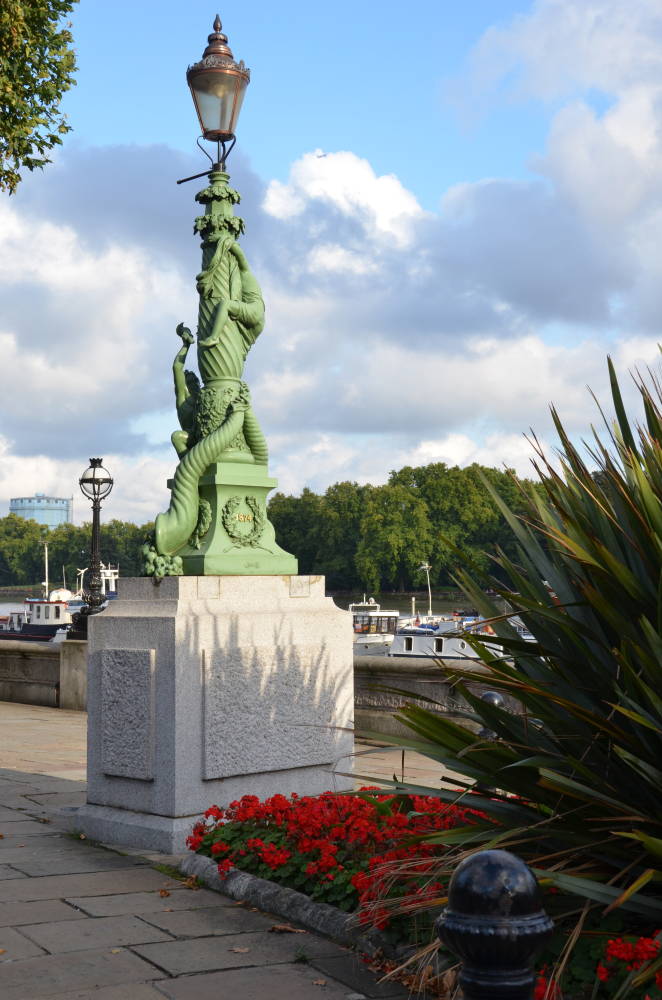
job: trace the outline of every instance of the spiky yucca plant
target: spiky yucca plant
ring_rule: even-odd
[[[528,514],[515,518],[495,496],[518,541],[518,558],[513,562],[500,552],[495,560],[509,575],[510,589],[463,568],[457,580],[484,617],[489,618],[509,658],[495,658],[494,651],[473,641],[491,688],[517,698],[523,714],[514,714],[483,702],[463,684],[476,675],[473,669],[451,670],[473,710],[464,723],[414,705],[403,708],[397,717],[419,736],[419,742],[402,740],[465,778],[457,784],[497,823],[436,836],[449,844],[449,871],[468,852],[494,845],[514,850],[535,869],[543,881],[562,890],[565,909],[620,909],[662,927],[662,541],[662,395],[657,378],[637,379],[646,421],[633,429],[625,410],[611,359],[609,369],[616,420],[605,441],[594,431],[587,464],[568,437],[555,410],[551,411],[560,440],[560,472],[546,458],[534,437],[535,463],[544,489],[527,495]],[[536,642],[525,642],[503,614],[503,607],[484,594],[488,585],[525,621]],[[497,734],[495,742],[478,739],[475,721]],[[499,790],[482,796],[471,790],[475,785]],[[440,790],[435,793],[454,801],[458,793]]]

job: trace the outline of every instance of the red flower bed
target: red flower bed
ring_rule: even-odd
[[[432,832],[473,825],[485,815],[473,809],[447,804],[434,797],[389,795],[366,787],[359,795],[328,792],[314,798],[276,795],[262,802],[254,796],[246,796],[223,809],[212,805],[186,842],[190,849],[217,860],[221,876],[236,867],[293,887],[320,901],[328,902],[347,911],[361,909],[360,919],[383,928],[389,924],[389,907],[406,895],[410,900],[410,909],[445,892],[445,887],[431,879],[435,861],[445,850],[444,845],[419,843],[419,837]],[[403,875],[395,878],[395,865]]]
[[[299,890],[312,898],[349,911],[359,910],[359,921],[385,929],[395,939],[430,941],[431,920],[445,901],[446,887],[433,876],[446,849],[444,844],[422,843],[420,838],[436,831],[466,828],[468,836],[477,823],[489,821],[485,813],[463,806],[447,804],[435,797],[392,795],[367,787],[358,794],[327,793],[314,797],[276,795],[263,801],[249,795],[223,809],[212,805],[186,841],[190,849],[216,860],[221,876],[235,867]],[[559,927],[549,952],[543,955],[534,993],[535,1000],[559,1000],[562,995],[584,1000],[611,1000],[627,981],[661,956],[658,931],[627,933],[620,914],[603,917],[597,911],[589,920],[576,945],[559,989],[552,972],[565,940],[563,927]],[[653,966],[646,984],[625,986],[628,1000],[662,1000],[662,971]],[[549,889],[548,908],[553,912],[558,895],[555,889]]]

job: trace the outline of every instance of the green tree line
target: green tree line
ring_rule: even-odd
[[[74,589],[77,568],[88,568],[92,526],[88,523],[80,526],[66,523],[51,529],[34,521],[11,514],[0,519],[0,586],[31,585],[44,580],[44,555],[43,542],[48,542],[50,588],[62,585],[63,574],[70,589]],[[138,526],[130,522],[112,520],[101,524],[101,561],[107,564],[119,565],[121,576],[134,576],[140,574],[140,561],[139,548],[145,537],[153,528],[153,523]]]
[[[269,502],[269,514],[280,545],[298,557],[300,573],[324,574],[329,590],[371,591],[422,589],[426,580],[419,568],[424,561],[431,564],[431,582],[434,587],[452,586],[454,567],[469,560],[482,571],[488,568],[489,554],[499,547],[509,556],[514,555],[513,537],[484,484],[486,479],[513,511],[523,510],[522,494],[513,473],[473,464],[465,468],[434,463],[418,467],[407,466],[391,473],[388,482],[383,486],[361,485],[354,482],[333,483],[322,495],[305,488],[299,497],[276,493]],[[68,585],[74,587],[77,569],[89,565],[91,525],[62,524],[52,529],[12,514],[0,520],[0,586],[35,584],[44,578],[43,542],[48,541],[51,585],[60,585],[64,571]],[[152,522],[141,526],[114,519],[101,525],[101,561],[119,565],[122,577],[140,575],[139,547],[153,528]]]
[[[512,470],[499,470],[475,464],[463,468],[436,463],[418,467],[407,466],[391,473],[386,485],[376,486],[345,482],[333,484],[321,495],[305,488],[299,497],[276,493],[269,502],[269,516],[275,528],[279,544],[298,557],[300,573],[325,574],[328,589],[373,591],[421,589],[425,579],[419,568],[424,561],[431,564],[431,583],[435,587],[453,585],[452,573],[462,557],[484,571],[490,562],[489,553],[500,547],[508,556],[515,554],[513,537],[484,484],[486,479],[513,511],[523,510],[522,494]]]

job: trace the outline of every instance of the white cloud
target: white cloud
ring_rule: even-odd
[[[289,219],[303,213],[310,201],[318,201],[329,205],[346,215],[356,215],[374,238],[395,240],[399,246],[407,246],[412,240],[415,223],[423,217],[424,213],[413,194],[405,189],[397,177],[393,174],[377,176],[368,161],[350,152],[323,153],[318,150],[300,157],[292,167],[287,185],[274,180],[268,186],[264,201],[264,209],[268,214],[280,219]]]
[[[9,499],[13,497],[31,496],[38,492],[61,497],[74,497],[74,522],[79,523],[91,521],[91,510],[88,502],[79,491],[78,481],[87,465],[88,459],[64,459],[50,455],[25,456],[12,453],[11,444],[0,437],[0,506],[7,513]],[[158,511],[167,507],[169,499],[165,481],[172,473],[172,461],[166,458],[109,454],[103,456],[104,464],[115,480],[114,488],[103,506],[102,516],[104,520],[116,518],[131,520],[139,524],[152,520]]]
[[[608,93],[660,81],[660,40],[662,36],[662,14],[658,0],[589,0],[535,0],[529,13],[520,14],[507,26],[487,30],[473,52],[472,78],[475,87],[486,88],[504,79],[521,94],[531,94],[548,100],[568,96],[578,87],[599,89]]]
[[[109,422],[119,436],[126,431],[126,420],[161,395],[161,370],[155,378],[152,371],[161,327],[173,329],[187,296],[181,275],[170,265],[152,261],[139,245],[111,245],[95,251],[69,226],[33,219],[5,203],[0,205],[0,283],[6,313],[0,326],[0,349],[3,361],[0,373],[4,434],[13,439],[31,439],[33,450],[51,446],[74,446],[78,439],[86,452],[85,433],[97,422]]]
[[[493,467],[506,467],[514,469],[517,475],[523,478],[534,478],[534,473],[531,464],[533,454],[531,445],[523,434],[511,434],[495,433],[489,434],[481,441],[466,434],[452,433],[438,439],[423,440],[410,452],[401,450],[394,458],[394,467],[400,467],[406,464],[414,467],[435,462],[442,462],[450,466],[458,465],[462,467],[475,463]],[[547,452],[552,453],[547,441],[541,439],[541,443]]]
[[[312,249],[308,261],[308,268],[311,273],[319,272],[339,273],[346,272],[357,275],[375,273],[378,268],[376,262],[369,259],[364,255],[359,254],[336,244],[321,244]]]

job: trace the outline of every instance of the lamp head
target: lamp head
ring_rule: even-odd
[[[201,60],[188,68],[186,75],[204,138],[211,141],[226,142],[233,139],[246,88],[250,80],[250,71],[242,61],[235,62],[227,37],[222,31],[221,20],[217,14]]]
[[[101,500],[109,495],[114,485],[114,481],[108,472],[102,465],[102,459],[98,458],[91,458],[89,467],[83,474],[79,480],[79,485],[83,494],[89,499],[94,500]]]

